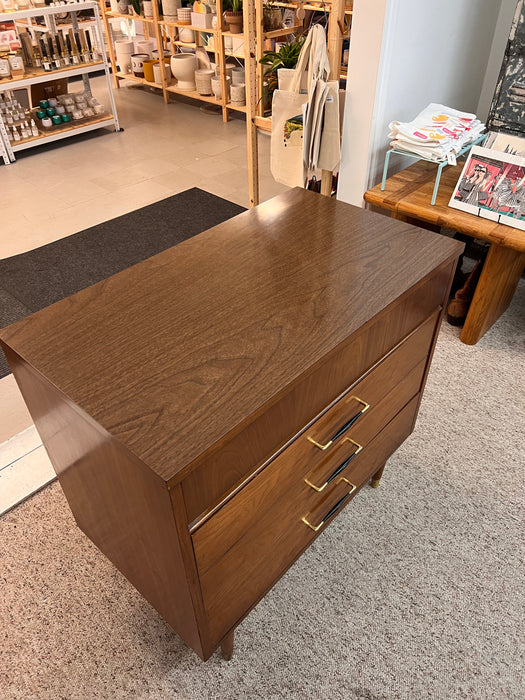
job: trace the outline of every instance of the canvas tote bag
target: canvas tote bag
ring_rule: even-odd
[[[340,162],[341,138],[340,128],[341,124],[340,111],[340,93],[338,81],[334,80],[327,83],[327,94],[324,107],[323,124],[321,130],[320,148],[317,160],[317,168],[332,171],[336,169]]]
[[[291,187],[304,185],[303,148],[303,106],[308,100],[309,89],[301,88],[301,84],[305,82],[306,73],[306,86],[310,85],[309,61],[312,39],[310,31],[301,50],[289,90],[275,89],[272,102],[272,124],[270,166],[273,177],[277,182]]]

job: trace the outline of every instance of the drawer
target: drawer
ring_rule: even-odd
[[[318,493],[305,483],[301,466],[290,451],[286,450],[217,513],[199,528],[192,538],[205,609],[213,639],[219,641],[228,631],[265,593],[301,553],[351,499],[355,493],[386,460],[411,432],[417,411],[419,395],[416,395],[403,409],[353,460],[352,468],[339,477],[322,493]]]
[[[359,379],[430,317],[435,320],[428,325],[429,334],[426,352],[430,349],[438,310],[443,302],[451,272],[448,267],[438,270],[404,295],[337,347],[317,364],[303,371],[295,381],[276,395],[272,396],[230,434],[224,436],[213,451],[202,455],[192,466],[191,471],[181,480],[188,521],[192,528],[208,516],[226,496],[241,485],[250,475],[264,464],[286,443],[293,439],[303,427]]]
[[[317,484],[324,474],[330,474],[340,462],[351,456],[358,448],[354,443],[365,446],[407,402],[420,389],[425,372],[428,352],[433,336],[438,314],[433,314],[358,382],[347,390],[339,400],[322,413],[320,417],[288,448],[296,451],[296,460],[312,469],[317,468],[312,483]]]

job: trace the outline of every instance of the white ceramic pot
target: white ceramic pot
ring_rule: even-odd
[[[195,40],[195,31],[186,27],[179,27],[179,40],[184,43],[193,43]]]
[[[237,104],[235,105],[241,106],[245,104],[245,83],[237,84],[232,83],[230,89],[231,96],[231,100],[232,104]]]
[[[121,73],[131,73],[131,56],[134,52],[134,44],[133,40],[127,39],[115,40],[115,46],[116,62]]]
[[[222,91],[221,76],[215,76],[211,78],[212,90],[215,97],[217,101],[222,101]],[[226,101],[229,101],[230,86],[231,82],[231,79],[228,75],[226,78],[227,86],[227,97]]]
[[[195,76],[196,88],[200,95],[212,95],[211,79],[214,74],[213,69],[209,69],[197,69],[195,72]]]
[[[148,54],[148,58],[153,58],[153,51],[155,47],[155,42],[151,38],[146,40],[140,40],[136,42],[136,53],[143,53]]]
[[[144,60],[149,58],[148,54],[140,53],[136,53],[131,55],[131,66],[132,72],[135,77],[144,78],[144,68],[143,64]]]
[[[169,22],[177,22],[177,11],[181,6],[181,0],[162,0],[162,13],[165,20]]]
[[[245,83],[245,69],[238,67],[233,67],[231,73],[232,81],[232,85],[239,85]]]
[[[170,66],[173,77],[177,80],[177,86],[180,90],[187,91],[192,91],[196,90],[195,79],[196,59],[194,54],[185,54],[181,53],[172,55],[170,62]]]
[[[153,17],[153,4],[152,0],[143,0],[143,7],[144,17],[149,18]]]

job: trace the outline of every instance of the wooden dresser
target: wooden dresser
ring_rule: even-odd
[[[377,483],[386,460],[412,431],[456,261],[463,247],[458,242],[297,188],[0,331],[1,342],[79,526],[204,660],[220,645],[226,657],[232,653],[234,628],[371,477]]]

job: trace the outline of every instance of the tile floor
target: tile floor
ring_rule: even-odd
[[[120,124],[125,130],[120,133],[100,131],[19,153],[15,164],[0,167],[0,203],[4,219],[0,239],[0,258],[22,253],[195,186],[221,196],[244,206],[248,206],[248,186],[245,121],[242,115],[236,115],[226,124],[221,116],[202,113],[197,102],[176,97],[166,106],[161,96],[130,82],[124,82],[115,93]],[[50,467],[43,449],[35,445],[35,433],[30,430],[32,423],[11,375],[0,380],[0,514],[40,481],[48,478]],[[269,170],[269,136],[259,135],[260,200],[264,201],[286,189],[274,182]],[[105,79],[97,76],[92,82],[93,94],[102,102],[108,104]],[[83,89],[82,82],[71,85],[70,92]],[[30,471],[38,476],[31,480]]]

